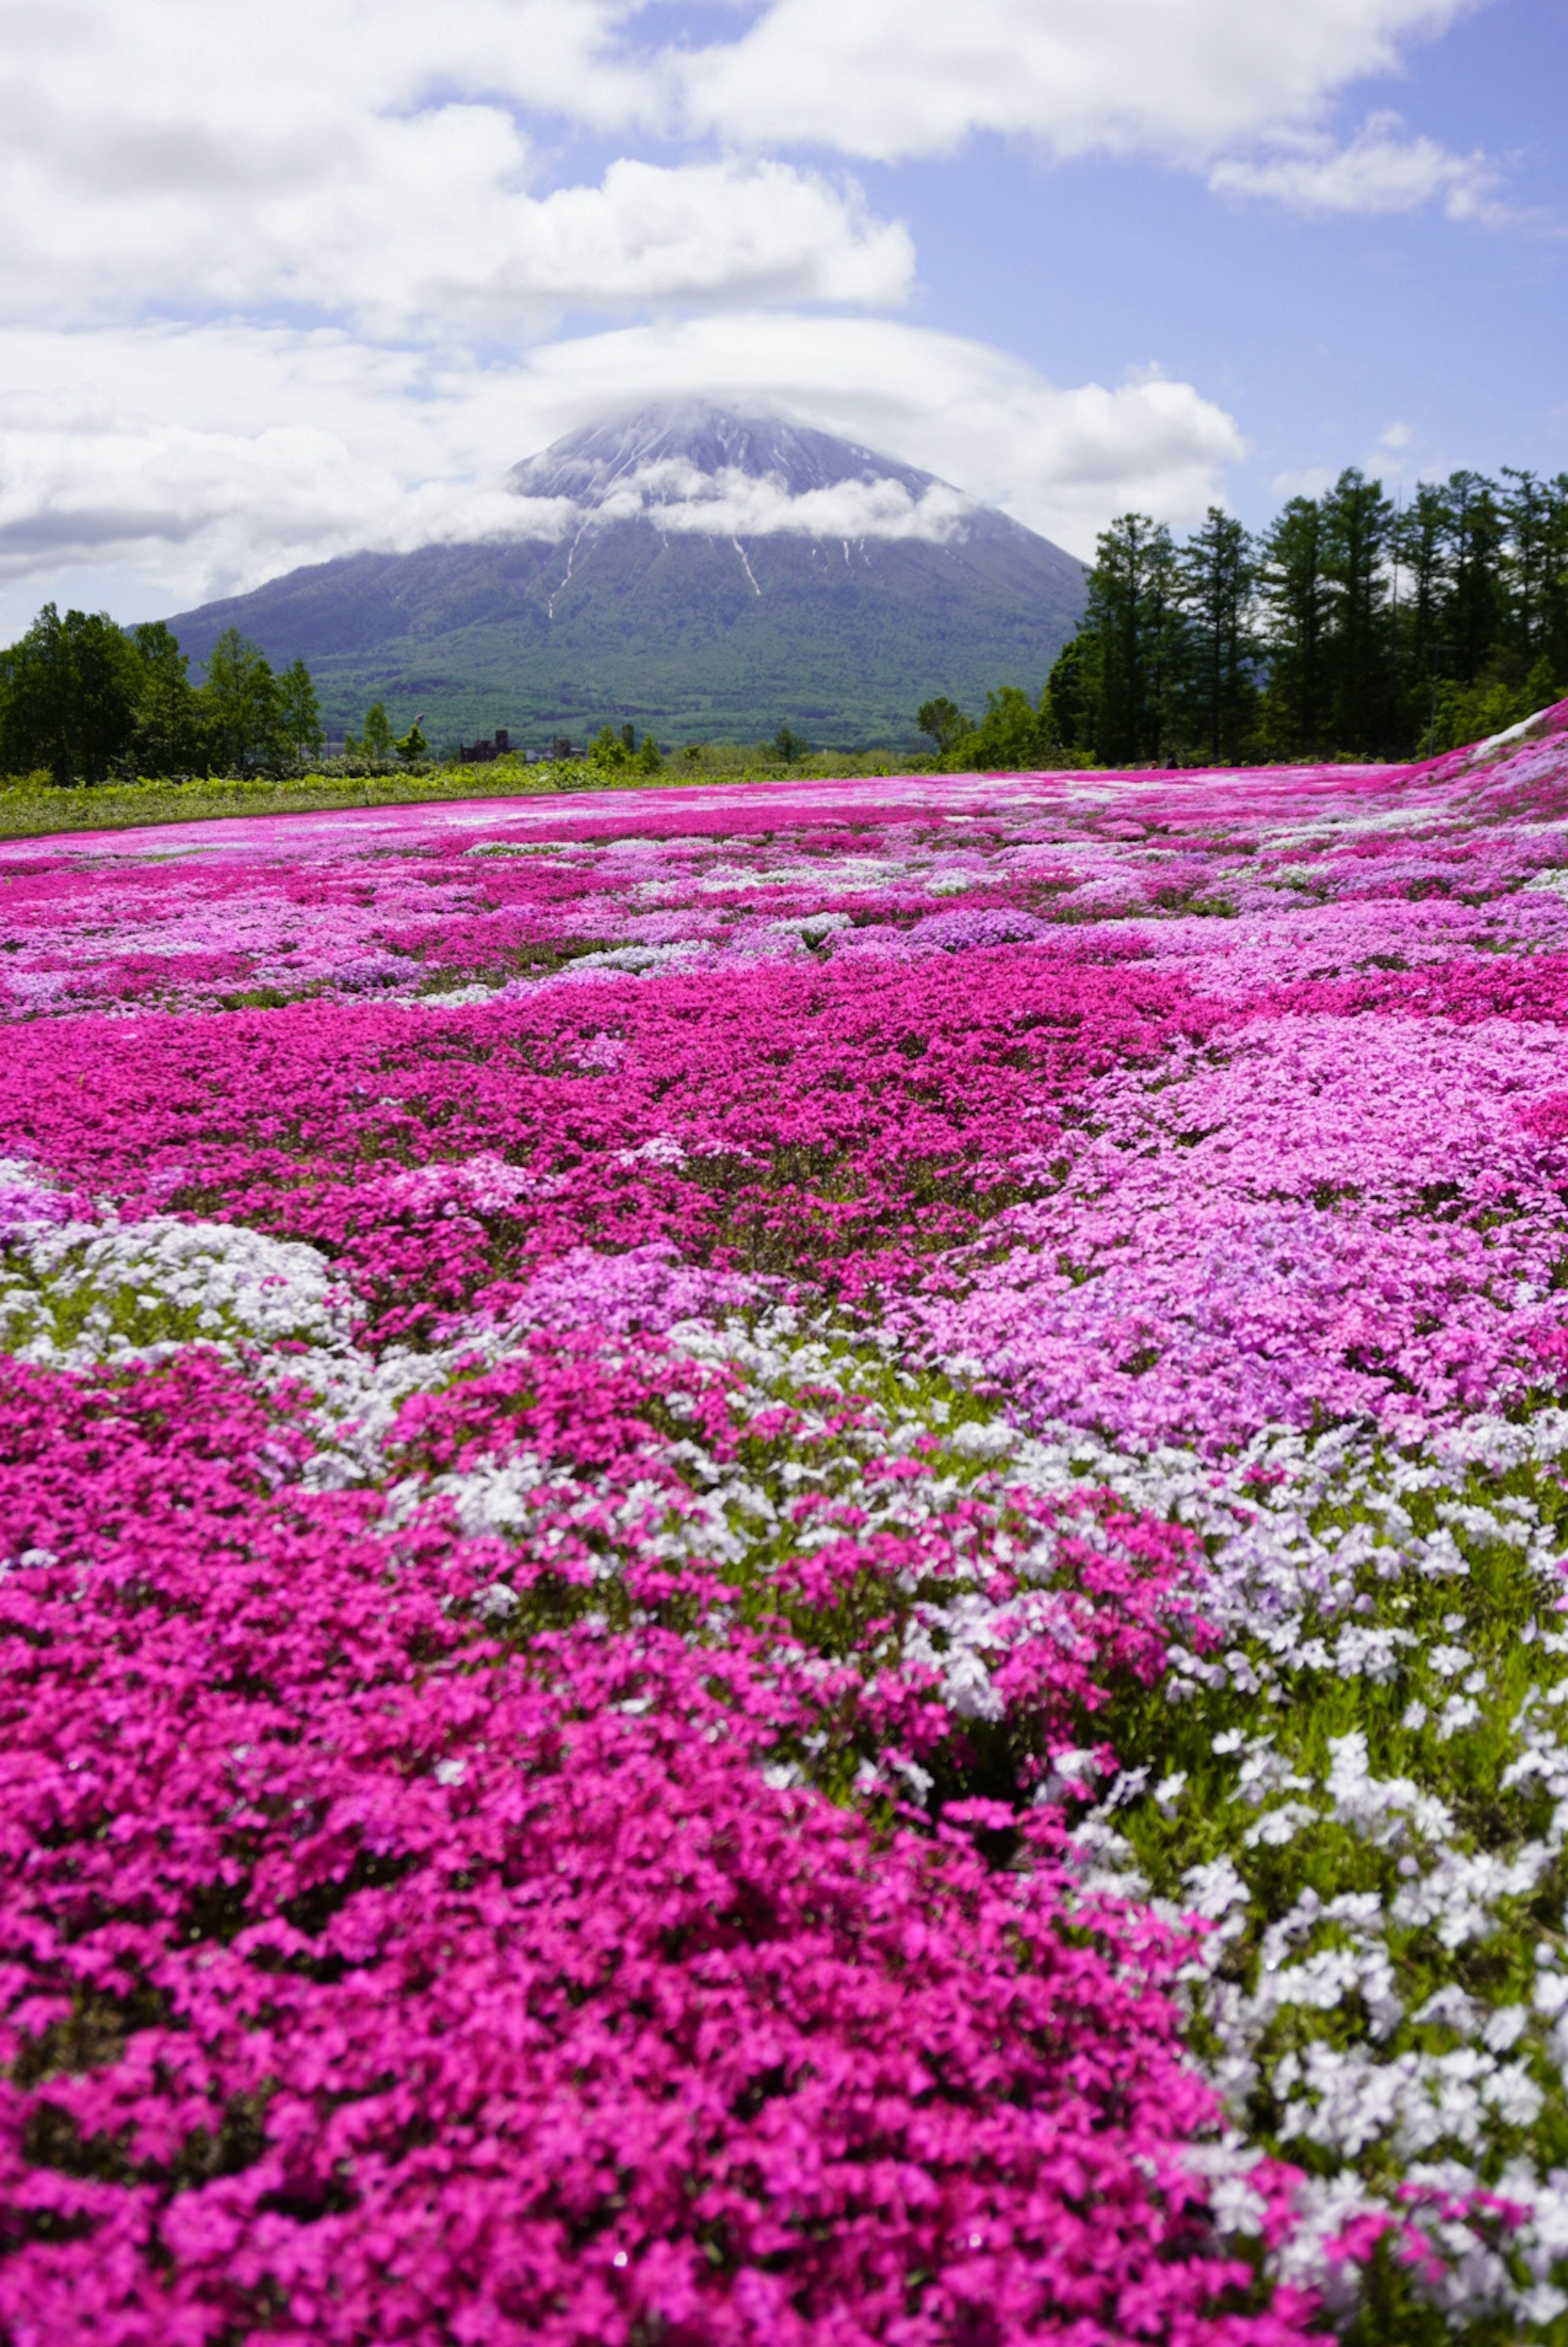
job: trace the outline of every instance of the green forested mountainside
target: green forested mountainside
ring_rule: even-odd
[[[786,723],[809,741],[847,747],[913,739],[913,714],[937,676],[978,702],[999,676],[1042,680],[1084,610],[1084,568],[1053,544],[997,514],[980,509],[960,539],[814,540],[788,532],[743,539],[663,531],[645,519],[595,525],[567,542],[521,541],[427,548],[406,555],[361,554],[296,571],[252,592],[178,616],[170,624],[197,665],[225,629],[236,624],[280,667],[300,657],[309,662],[330,733],[357,726],[368,703],[381,701],[399,732],[417,714],[433,745],[490,733],[498,723],[531,743],[560,733],[579,741],[607,720],[628,720],[667,742],[769,737]]]

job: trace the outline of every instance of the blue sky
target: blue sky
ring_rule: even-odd
[[[1134,505],[1184,526],[1215,498],[1259,523],[1285,494],[1359,462],[1401,484],[1463,464],[1568,470],[1568,0],[749,0],[703,7],[596,0],[275,0],[266,12],[204,0],[77,0],[69,13],[0,4],[0,626],[21,627],[46,595],[148,617],[362,544],[401,546],[511,527],[505,468],[573,425],[648,400],[704,394],[822,424],[942,474],[1086,555],[1109,516]]]

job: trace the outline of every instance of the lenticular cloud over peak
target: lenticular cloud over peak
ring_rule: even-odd
[[[700,400],[656,405],[569,434],[514,469],[509,481],[519,500],[519,535],[557,537],[570,530],[643,518],[665,532],[767,536],[788,532],[817,538],[919,538],[942,543],[962,535],[977,501],[935,476],[772,414],[742,414]]]

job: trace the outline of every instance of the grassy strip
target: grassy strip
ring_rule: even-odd
[[[179,783],[158,780],[63,789],[32,776],[0,782],[0,839],[257,815],[492,798],[569,794],[586,790],[629,790],[687,785],[714,781],[740,782],[872,776],[909,771],[908,764],[884,753],[835,757],[826,753],[787,766],[739,745],[705,745],[697,757],[680,756],[652,774],[638,767],[599,769],[584,761],[529,765],[519,760],[499,760],[491,764],[382,774],[311,773],[297,777],[226,777]]]

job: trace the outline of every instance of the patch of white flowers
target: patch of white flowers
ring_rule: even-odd
[[[1519,2338],[1552,2337],[1568,2302],[1568,1642],[1557,1609],[1568,1520],[1568,1412],[1549,1409],[1517,1422],[1480,1419],[1407,1452],[1351,1427],[1317,1439],[1273,1430],[1223,1463],[1167,1449],[1115,1451],[1070,1430],[1017,1443],[1013,1471],[1045,1483],[1079,1471],[1198,1532],[1210,1556],[1212,1646],[1173,1650],[1161,1700],[1117,1732],[1121,1773],[1097,1785],[1074,1829],[1086,1882],[1201,1919],[1204,1930],[1186,1974],[1194,2044],[1243,2134],[1307,2168],[1309,2221],[1282,2257],[1286,2270],[1334,2293],[1333,2238],[1351,2217],[1382,2209],[1416,2224],[1434,2260],[1421,2287],[1457,2326],[1492,2318]],[[1487,2238],[1485,2194],[1526,2212]]]
[[[243,1339],[271,1348],[288,1341],[341,1349],[349,1340],[352,1306],[322,1256],[308,1245],[281,1241],[239,1225],[158,1217],[125,1225],[109,1216],[100,1223],[68,1222],[16,1234],[0,1266],[0,1326],[5,1350],[34,1366],[77,1369],[115,1362],[158,1358],[169,1348],[202,1338],[229,1350]]]

